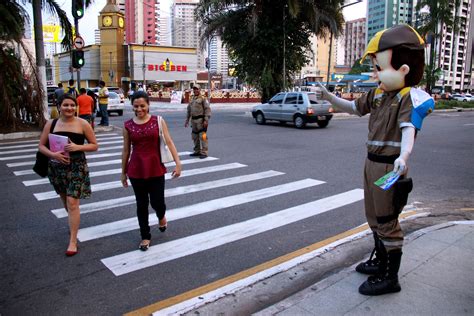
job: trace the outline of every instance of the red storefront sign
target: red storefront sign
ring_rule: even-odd
[[[187,66],[185,65],[171,65],[169,66],[169,70],[166,70],[166,66],[162,64],[163,65],[154,64],[156,65],[149,64],[147,67],[148,71],[169,71],[186,72],[187,70]]]

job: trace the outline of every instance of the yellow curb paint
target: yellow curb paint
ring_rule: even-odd
[[[474,208],[461,208],[458,210],[463,211],[474,211]]]
[[[162,309],[178,304],[195,297],[199,296],[250,276],[278,265],[326,246],[336,241],[361,232],[369,228],[367,224],[366,224],[339,234],[308,246],[266,262],[251,268],[192,290],[152,304],[125,314],[126,316],[149,315]],[[416,214],[416,211],[411,211],[400,214],[399,218],[403,219]]]

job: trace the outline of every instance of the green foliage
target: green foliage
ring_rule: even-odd
[[[365,64],[360,64],[360,59],[359,59],[357,60],[356,60],[349,73],[350,74],[360,74],[363,72],[370,72],[370,67],[368,64],[364,63]]]
[[[314,1],[309,0],[277,1],[266,0],[248,1],[231,1],[201,0],[197,10],[197,17],[204,26],[200,41],[204,44],[210,36],[219,35],[231,53],[231,58],[236,65],[236,73],[238,77],[256,87],[262,93],[262,101],[265,101],[285,87],[291,87],[293,78],[307,62],[306,52],[311,49],[310,37],[314,34],[321,36],[329,35],[329,29],[335,34],[340,34],[343,20],[341,12],[337,9],[342,4],[343,0]]]
[[[474,101],[465,102],[453,100],[438,100],[435,105],[435,109],[439,110],[440,109],[444,109],[463,108],[474,108]]]

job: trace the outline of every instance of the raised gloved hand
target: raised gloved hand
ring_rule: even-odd
[[[359,115],[355,108],[355,104],[354,101],[351,101],[340,98],[329,92],[322,84],[318,82],[317,84],[320,89],[322,96],[321,94],[322,99],[327,100],[334,106],[339,109],[350,114],[354,114]]]
[[[407,170],[407,162],[411,153],[414,144],[415,136],[415,128],[407,126],[402,128],[401,149],[400,156],[396,159],[394,163],[394,167],[393,171],[401,175],[406,174]]]

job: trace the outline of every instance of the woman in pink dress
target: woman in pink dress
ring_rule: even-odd
[[[123,135],[122,172],[121,180],[124,187],[128,187],[127,179],[129,179],[133,188],[135,194],[137,207],[137,215],[140,228],[141,240],[139,247],[140,250],[145,251],[150,247],[151,236],[148,218],[149,217],[148,206],[150,204],[157,214],[159,221],[159,231],[164,232],[167,227],[167,223],[165,215],[166,207],[164,194],[165,186],[165,174],[167,171],[164,165],[161,161],[158,117],[149,114],[149,97],[145,92],[139,91],[134,94],[132,100],[133,109],[135,113],[135,117],[129,120],[124,123]],[[171,178],[176,178],[180,176],[181,172],[181,164],[178,153],[169,133],[166,123],[162,118],[161,123],[163,131],[163,135],[170,150],[176,165]]]

